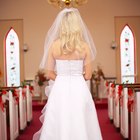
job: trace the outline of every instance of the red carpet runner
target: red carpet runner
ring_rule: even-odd
[[[115,128],[113,124],[112,125],[108,117],[107,106],[107,101],[105,100],[101,100],[103,101],[98,101],[96,104],[97,112],[99,120],[100,125],[103,138],[103,140],[123,140],[123,139],[120,134]],[[33,106],[33,119],[29,126],[24,130],[17,139],[18,140],[32,140],[32,137],[35,132],[38,131],[41,126],[41,122],[39,120],[39,116],[42,114],[40,113],[43,106],[39,104],[36,104],[36,102]]]

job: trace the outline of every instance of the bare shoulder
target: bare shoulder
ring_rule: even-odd
[[[88,43],[83,41],[82,43],[82,47],[86,53],[87,52],[90,50],[89,47]]]
[[[56,47],[54,48],[56,48],[60,46],[60,40],[58,39],[54,41],[52,45],[52,48]]]
[[[58,39],[54,41],[52,45],[52,52],[54,56],[56,56],[60,55],[60,45],[61,43],[59,39]]]

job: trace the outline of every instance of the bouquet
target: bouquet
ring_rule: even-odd
[[[36,77],[35,75],[35,80],[36,80],[39,86],[43,86],[45,84],[43,83],[50,80],[46,78],[48,77],[45,76],[45,74],[44,70],[38,70]]]

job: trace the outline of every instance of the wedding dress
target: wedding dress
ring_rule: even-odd
[[[83,72],[83,60],[56,60],[56,66],[57,76],[56,78],[53,86],[47,103],[42,111],[43,114],[40,118],[43,124],[42,127],[38,132],[34,134],[33,139],[34,140],[102,140],[102,138],[100,129],[96,112],[95,106],[91,96],[91,94],[82,74]]]

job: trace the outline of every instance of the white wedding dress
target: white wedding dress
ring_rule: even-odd
[[[95,106],[91,96],[91,94],[82,74],[83,72],[83,60],[56,60],[56,64],[57,76],[53,86],[50,93],[49,98],[47,103],[42,111],[43,114],[40,118],[43,124],[42,127],[38,132],[34,134],[33,139],[34,140],[102,140],[102,138],[100,129],[96,112]]]

